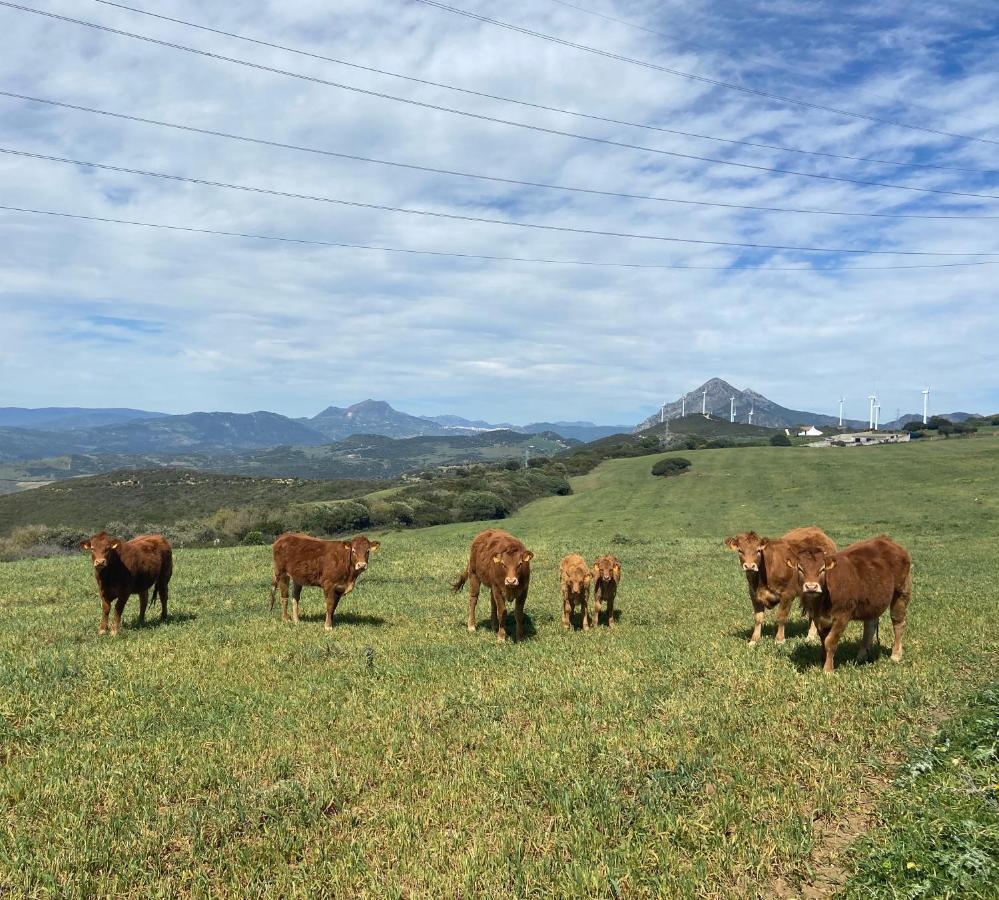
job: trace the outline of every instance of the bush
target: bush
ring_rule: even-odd
[[[263,534],[259,531],[250,531],[242,538],[242,544],[249,546],[257,546],[265,544]]]
[[[664,458],[654,464],[651,470],[652,475],[657,476],[667,476],[677,475],[685,471],[691,466],[691,461],[685,458],[676,456]]]
[[[716,437],[708,440],[705,446],[708,449],[718,449],[731,448],[736,446],[735,442],[732,438],[726,437]]]
[[[472,521],[482,519],[504,518],[508,511],[508,507],[501,497],[490,491],[470,491],[459,496],[456,505],[456,514],[460,521]]]
[[[790,446],[793,444],[787,434],[779,433],[774,435],[770,439],[770,446]]]
[[[370,525],[370,515],[368,507],[355,501],[345,500],[309,507],[302,517],[301,526],[304,530],[314,534],[318,533],[330,535],[352,531],[362,530]]]

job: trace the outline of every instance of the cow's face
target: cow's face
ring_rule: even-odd
[[[572,592],[576,594],[581,593],[584,589],[589,587],[592,577],[589,571],[582,565],[571,567],[565,574]]]
[[[826,556],[820,549],[810,549],[802,552],[798,555],[796,560],[787,560],[788,567],[796,570],[799,583],[803,595],[816,595],[821,593],[825,585],[826,573],[835,566],[835,560]]]
[[[81,548],[90,552],[94,568],[99,572],[105,568],[116,556],[121,543],[119,539],[113,537],[102,531],[91,538],[81,542]]]
[[[762,538],[753,531],[748,531],[725,539],[725,545],[739,554],[742,567],[744,571],[758,572],[760,568],[760,561],[762,553],[768,542],[766,538]]]
[[[349,545],[352,551],[353,568],[358,573],[364,572],[367,568],[370,553],[375,552],[380,546],[380,541],[371,541],[363,534],[352,539]]]
[[[593,567],[593,574],[598,583],[603,582],[610,582],[619,583],[621,576],[621,566],[619,561],[616,556],[610,555],[606,555],[596,560]]]
[[[533,553],[529,551],[507,551],[493,556],[493,563],[503,574],[505,586],[517,587],[528,572],[528,564],[533,558]]]

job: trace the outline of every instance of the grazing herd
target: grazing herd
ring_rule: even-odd
[[[880,617],[888,610],[895,631],[891,660],[900,661],[907,609],[912,590],[910,554],[885,534],[838,550],[835,544],[820,528],[803,526],[772,540],[749,530],[725,539],[725,545],[739,554],[754,613],[751,647],[760,641],[766,609],[776,609],[776,643],[784,643],[787,618],[796,597],[810,620],[809,639],[820,639],[825,652],[824,671],[831,674],[840,637],[851,620],[865,623],[858,663],[867,660],[877,635]],[[273,576],[269,603],[272,610],[279,591],[282,603],[282,620],[298,623],[302,587],[322,587],[326,607],[325,630],[332,631],[334,614],[341,599],[352,591],[380,543],[361,535],[348,540],[321,540],[302,533],[284,533],[273,542]],[[123,609],[132,593],[140,596],[139,623],[144,622],[150,592],[161,602],[161,620],[167,617],[168,588],[173,569],[171,546],[162,535],[144,535],[125,542],[102,531],[80,545],[90,553],[103,612],[98,634],[107,634],[113,604],[112,636],[119,634]],[[500,642],[506,639],[505,621],[508,604],[513,605],[517,642],[524,639],[524,612],[530,583],[533,552],[511,534],[499,529],[486,529],[472,540],[468,563],[451,588],[456,593],[469,584],[468,631],[476,631],[476,607],[482,586],[490,591],[490,620]],[[614,606],[621,577],[621,561],[614,555],[602,555],[590,566],[580,554],[565,555],[559,573],[563,627],[569,629],[577,606],[581,609],[583,631],[596,627],[603,607],[608,627],[615,627]],[[288,615],[289,587],[293,611]]]

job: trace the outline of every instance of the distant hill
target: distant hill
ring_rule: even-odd
[[[887,429],[898,428],[912,421],[922,422],[922,412],[917,413],[902,414],[899,418],[884,423],[882,427]],[[977,416],[978,414],[962,412],[952,412],[950,413],[933,413],[932,415],[941,417],[955,423],[962,422]]]
[[[27,408],[17,407],[0,407],[0,427],[11,427],[45,431],[63,431],[92,428],[138,420],[155,418],[167,415],[163,413],[127,408],[92,408],[70,407]]]
[[[566,438],[570,438],[584,442],[590,442],[628,429],[622,426],[604,426],[585,421],[576,421],[574,422],[538,422],[529,424],[519,429],[529,434],[547,432],[556,433]]]
[[[730,418],[730,398],[735,397],[736,422],[748,424],[749,414],[752,410],[752,424],[774,428],[791,428],[799,424],[834,425],[838,424],[838,417],[783,407],[751,389],[741,390],[719,378],[712,378],[694,390],[666,405],[665,414],[672,418],[680,417],[684,399],[687,413],[700,413],[705,399],[707,414],[727,422]],[[636,427],[640,431],[660,424],[660,415],[658,411]],[[867,421],[843,420],[846,427],[866,427]]]
[[[283,445],[314,445],[323,443],[325,439],[322,434],[289,418],[268,412],[241,414],[221,412],[199,413],[161,417],[93,428],[54,432],[0,427],[0,460],[21,460],[73,454],[85,454],[201,452],[253,449]]]
[[[396,438],[406,438],[431,434],[449,434],[449,427],[427,419],[397,411],[386,402],[369,399],[345,408],[330,406],[310,419],[300,421],[332,440],[338,441],[355,434],[373,434]]]

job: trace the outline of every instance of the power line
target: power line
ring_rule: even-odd
[[[191,47],[66,16],[24,6],[5,0],[0,0],[0,6],[7,7],[189,53],[258,70],[371,96],[484,121],[621,148],[636,150],[687,160],[711,163],[773,174],[783,174],[822,180],[940,195],[966,197],[978,199],[999,199],[999,195],[981,194],[911,186],[758,165],[665,150],[519,122],[411,99],[349,85]]]
[[[944,251],[880,250],[872,249],[813,247],[713,240],[613,231],[499,219],[488,217],[377,204],[318,195],[306,194],[112,165],[50,155],[4,147],[0,147],[0,153],[26,158],[200,185],[279,197],[340,205],[350,207],[459,221],[556,232],[661,242],[799,252],[877,255],[932,256],[964,257],[971,256],[999,256],[999,251],[948,252]]]
[[[139,123],[259,145],[422,172],[487,181],[508,185],[537,188],[624,199],[660,202],[696,206],[756,211],[871,218],[943,220],[993,220],[999,217],[994,215],[889,213],[863,212],[780,207],[673,198],[538,182],[474,173],[382,159],[236,134],[228,132],[111,111],[103,109],[0,90],[0,96]]]
[[[605,268],[692,270],[804,271],[821,273],[830,272],[896,271],[901,270],[968,267],[999,264],[999,260],[940,263],[922,263],[902,265],[841,267],[833,270],[816,269],[811,266],[760,266],[737,264],[716,266],[692,264],[649,264],[488,255],[434,250],[424,250],[299,238],[175,225],[6,205],[0,205],[0,210],[44,216],[182,232],[305,245],[476,260]]]
[[[830,112],[835,114],[956,139],[998,145],[999,140],[977,137],[935,129],[862,113],[837,108],[776,94],[713,78],[683,71],[571,41],[475,13],[432,0],[416,0],[429,6],[489,24],[589,53],[715,86],[737,91],[781,103],[790,104],[806,108]]]
[[[668,34],[646,26],[562,0],[550,0],[557,4],[601,19],[619,24],[663,38],[677,44],[690,46],[714,53],[719,49],[692,40],[686,37]],[[855,90],[855,93],[873,97],[879,100],[939,115],[943,114],[941,110],[926,105],[881,94],[865,89]],[[741,57],[751,61],[755,64],[782,74],[794,73],[813,78],[817,77],[813,73],[788,65],[775,65],[757,56],[755,57]],[[967,116],[956,116],[971,121]],[[108,0],[96,0],[96,2],[108,2]],[[818,80],[829,80],[820,78]]]
[[[432,87],[445,89],[476,97],[520,105],[529,108],[605,123],[739,146],[846,161],[910,168],[936,170],[989,175],[996,174],[999,170],[969,168],[927,163],[906,162],[787,147],[780,145],[727,138],[602,116],[479,91],[368,66],[278,43],[265,40],[146,10],[110,0],[92,0],[94,2],[164,21],[249,43],[378,74]]]

